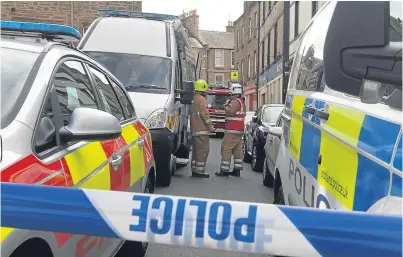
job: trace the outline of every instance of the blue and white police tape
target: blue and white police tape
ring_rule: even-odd
[[[366,256],[402,256],[402,218],[398,216],[383,216],[364,213],[301,208],[242,202],[159,195],[153,195],[81,189],[73,189],[54,187],[1,183],[1,221],[3,227],[59,232],[118,238],[126,240],[210,248],[245,252],[266,253],[287,256]]]

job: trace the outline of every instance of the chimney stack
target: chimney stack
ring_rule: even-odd
[[[234,25],[232,21],[228,21],[228,25],[226,27],[226,32],[229,32],[234,33]]]

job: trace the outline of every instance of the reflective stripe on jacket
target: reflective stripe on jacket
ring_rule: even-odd
[[[226,121],[226,132],[231,133],[238,133],[240,134],[244,132],[244,124],[246,108],[245,104],[242,98],[236,98],[231,101],[227,110]]]
[[[212,123],[211,122],[210,115],[208,109],[208,102],[206,98],[202,95],[200,93],[196,92],[194,98],[194,99],[190,107],[190,118],[191,132],[193,136],[202,135],[210,135],[211,132],[210,127]]]

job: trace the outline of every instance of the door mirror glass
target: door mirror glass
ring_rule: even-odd
[[[258,121],[258,120],[257,116],[253,116],[252,118],[252,122],[257,123]]]
[[[379,92],[375,92],[373,86],[362,82],[365,80],[401,86],[402,75],[401,56],[402,45],[401,22],[401,17],[394,17],[391,5],[395,4],[394,2],[384,1],[359,1],[347,2],[339,1],[329,3],[317,18],[322,15],[331,17],[329,27],[327,31],[324,47],[324,69],[326,85],[330,88],[354,96],[359,96],[366,101],[379,100],[378,96]],[[376,95],[368,100],[369,94]],[[397,10],[402,8],[400,2],[400,8],[392,7]]]
[[[180,94],[180,97],[175,99],[178,101],[182,104],[191,104],[193,100],[194,96],[194,82],[192,81],[185,81],[183,82],[182,83],[182,89],[180,90],[175,90],[177,91],[175,92]]]
[[[118,138],[121,134],[121,125],[116,117],[106,112],[95,109],[87,108],[76,108],[73,112],[69,124],[65,126],[60,129],[60,138],[63,143],[75,141],[98,141],[109,140]]]
[[[282,128],[280,127],[269,127],[269,131],[268,132],[269,134],[277,137],[281,137],[282,133]]]

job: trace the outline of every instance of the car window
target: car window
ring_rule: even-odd
[[[22,92],[25,83],[29,74],[38,58],[39,54],[27,51],[5,48],[1,47],[1,52],[1,120],[1,127],[4,128],[15,118],[10,115],[13,111],[16,111],[15,107]]]
[[[264,108],[262,116],[262,122],[273,123],[275,123],[277,120],[280,114],[284,108],[285,107],[279,106],[277,107],[268,107]]]
[[[60,65],[60,66],[56,72],[53,81],[57,95],[60,104],[61,112],[63,117],[64,125],[66,125],[70,122],[70,118],[75,108],[80,107],[98,109],[98,107],[95,99],[95,95],[91,84],[89,75],[86,72],[81,62],[77,61],[67,61]]]
[[[111,83],[122,105],[122,107],[126,117],[126,119],[136,118],[136,114],[130,98],[128,98],[121,87],[120,87],[112,81],[111,82]]]
[[[109,82],[106,76],[102,73],[94,68],[90,66],[90,70],[93,76],[95,81],[95,85],[99,91],[101,99],[104,105],[105,109],[105,111],[111,114],[116,117],[119,121],[123,121],[125,119],[124,117],[123,110],[120,105],[119,101],[114,91],[112,86]]]

